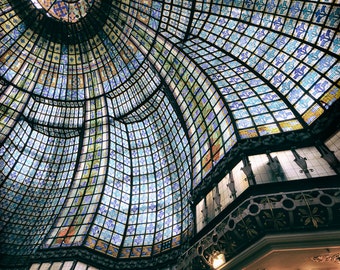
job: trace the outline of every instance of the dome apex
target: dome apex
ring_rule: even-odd
[[[70,23],[74,23],[87,15],[89,10],[93,5],[95,1],[100,1],[98,0],[31,0],[36,8],[41,9],[45,11],[47,16],[65,22]]]

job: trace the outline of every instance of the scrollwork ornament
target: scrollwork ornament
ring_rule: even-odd
[[[321,263],[332,262],[340,265],[340,253],[329,253],[331,254],[327,254],[310,257],[313,262]]]

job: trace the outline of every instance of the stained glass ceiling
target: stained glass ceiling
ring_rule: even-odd
[[[37,9],[45,10],[47,16],[49,16],[58,20],[70,23],[75,23],[80,19],[85,17],[88,13],[89,9],[93,6],[93,1],[83,0],[78,1],[70,0],[31,0],[34,5]]]
[[[339,99],[340,1],[297,1],[279,0],[230,1],[82,0],[78,1],[56,0],[2,0],[1,4],[0,31],[1,121],[1,252],[10,255],[28,255],[40,250],[84,246],[115,258],[151,257],[179,247],[190,235],[193,218],[189,203],[189,192],[202,183],[207,176],[239,141],[307,129]]]

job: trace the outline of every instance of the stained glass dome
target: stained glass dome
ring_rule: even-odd
[[[55,18],[55,19],[71,23],[77,22],[80,19],[86,16],[89,10],[93,6],[93,1],[83,0],[78,1],[70,0],[57,0],[53,1],[49,0],[32,0],[32,2],[37,9],[43,9],[46,13],[46,15]]]
[[[115,259],[153,258],[184,246],[193,233],[194,217],[191,201],[192,191],[210,182],[212,173],[223,168],[225,159],[244,142],[306,131],[339,100],[340,9],[338,0],[317,1],[261,0],[248,1],[110,0],[1,0],[0,11],[1,141],[1,198],[0,249],[2,254],[26,256],[45,251],[83,247]]]

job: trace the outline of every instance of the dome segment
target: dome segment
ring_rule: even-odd
[[[152,46],[148,59],[157,69],[170,87],[185,119],[189,132],[193,161],[195,186],[210,172],[212,167],[227,153],[233,145],[246,139],[306,129],[319,117],[339,98],[338,75],[339,62],[338,60],[339,46],[332,44],[331,40],[338,44],[339,40],[335,35],[338,24],[334,19],[337,9],[327,5],[315,7],[321,17],[316,16],[309,24],[305,21],[311,14],[302,13],[305,18],[295,26],[296,17],[305,9],[295,3],[290,9],[281,5],[268,5],[268,10],[262,12],[268,21],[265,27],[259,17],[259,13],[255,12],[253,17],[249,15],[248,9],[257,10],[258,6],[243,7],[240,1],[234,5],[218,3],[210,10],[198,2],[194,9],[197,15],[192,17],[192,28],[188,30],[178,22],[177,32],[169,31],[169,25],[161,24],[160,34],[152,31],[146,26],[140,23],[132,35],[135,42],[146,51]],[[164,22],[178,17],[178,9],[165,6],[166,12],[162,13]],[[273,14],[278,15],[278,22],[287,11],[289,15],[289,24],[284,27],[273,22]],[[181,11],[184,18],[188,7],[183,3]],[[320,19],[329,21],[322,27],[317,26]],[[321,9],[329,9],[329,16],[322,15]],[[212,126],[207,114],[218,124]],[[221,128],[221,132],[212,132]],[[304,28],[303,34],[299,31]]]
[[[89,12],[82,20],[72,24],[53,20],[48,16],[36,11],[35,6],[26,4],[27,8],[31,12],[24,12],[27,10],[10,6],[6,18],[12,21],[5,26],[5,31],[9,33],[3,41],[2,52],[3,65],[0,72],[1,76],[23,89],[34,94],[48,99],[67,100],[74,101],[88,99],[107,93],[115,92],[111,95],[119,95],[116,90],[119,86],[125,89],[124,93],[128,93],[129,85],[124,86],[136,72],[144,61],[144,57],[137,47],[128,39],[135,20],[134,16],[141,17],[138,8],[144,8],[145,4],[129,10],[134,13],[130,17],[124,11],[123,3],[105,1],[95,2]],[[149,19],[144,10],[143,22]],[[128,97],[133,99],[134,94],[130,93]],[[127,22],[128,16],[130,21],[128,27]],[[25,69],[24,73],[16,72]],[[146,92],[144,96],[149,96]]]
[[[10,206],[22,209],[21,214],[31,221],[16,228],[15,232],[6,226],[6,238],[13,239],[20,230],[23,239],[7,249],[7,254],[27,255],[39,249],[47,250],[62,247],[85,246],[116,258],[149,257],[177,248],[189,232],[189,227],[192,218],[187,197],[191,189],[189,147],[184,131],[167,97],[159,76],[129,38],[136,17],[147,23],[149,18],[146,14],[148,1],[131,9],[130,29],[126,24],[127,15],[119,2],[107,16],[101,30],[95,33],[90,30],[87,37],[86,26],[91,17],[96,16],[96,7],[91,8],[86,16],[77,22],[59,22],[45,14],[41,20],[47,22],[47,26],[30,24],[30,14],[16,15],[17,10],[9,4],[6,18],[12,18],[9,28],[2,56],[2,75],[6,81],[4,91],[6,103],[13,109],[12,119],[16,119],[9,131],[11,139],[4,138],[3,156],[10,159],[4,171],[6,179],[5,191],[14,190],[18,202]],[[65,27],[70,35],[54,38],[48,34],[52,26]],[[27,154],[21,160],[8,158],[18,142]],[[33,205],[48,205],[53,211],[37,213],[37,219],[31,219]],[[33,200],[20,201],[20,191],[24,186]],[[6,208],[9,225],[17,218]],[[49,162],[60,162],[61,165],[48,165]],[[79,42],[75,31],[79,25]],[[143,17],[139,13],[138,8],[143,9]],[[15,169],[7,170],[14,164]]]
[[[52,111],[59,107],[61,111],[57,119],[61,120],[60,115],[76,113],[80,115],[84,112],[82,107],[69,109],[60,102],[51,105],[43,100],[31,98],[27,106],[29,114],[18,121],[1,150],[5,161],[3,173],[6,178],[2,190],[12,193],[15,199],[10,205],[4,204],[8,224],[14,224],[19,214],[22,220],[30,220],[25,224],[4,227],[5,239],[16,239],[16,232],[21,232],[20,240],[6,249],[7,254],[27,255],[39,249],[48,250],[61,247],[85,246],[112,257],[121,258],[150,257],[178,247],[189,232],[192,218],[189,207],[188,196],[191,189],[190,172],[189,145],[181,125],[162,89],[138,109],[118,119],[108,115],[107,105],[104,97],[76,104],[83,106],[88,112],[83,119],[71,118],[61,123],[63,127],[58,126],[56,122],[44,123],[44,119],[52,106]],[[26,194],[30,194],[30,200],[20,200],[22,190],[26,190]],[[47,113],[31,114],[36,109],[46,109]],[[16,215],[10,210],[15,208],[20,210]],[[39,204],[41,211],[33,212]],[[33,117],[37,117],[40,121],[32,122]],[[44,210],[42,205],[47,206],[49,210]],[[8,168],[13,165],[13,170]]]

